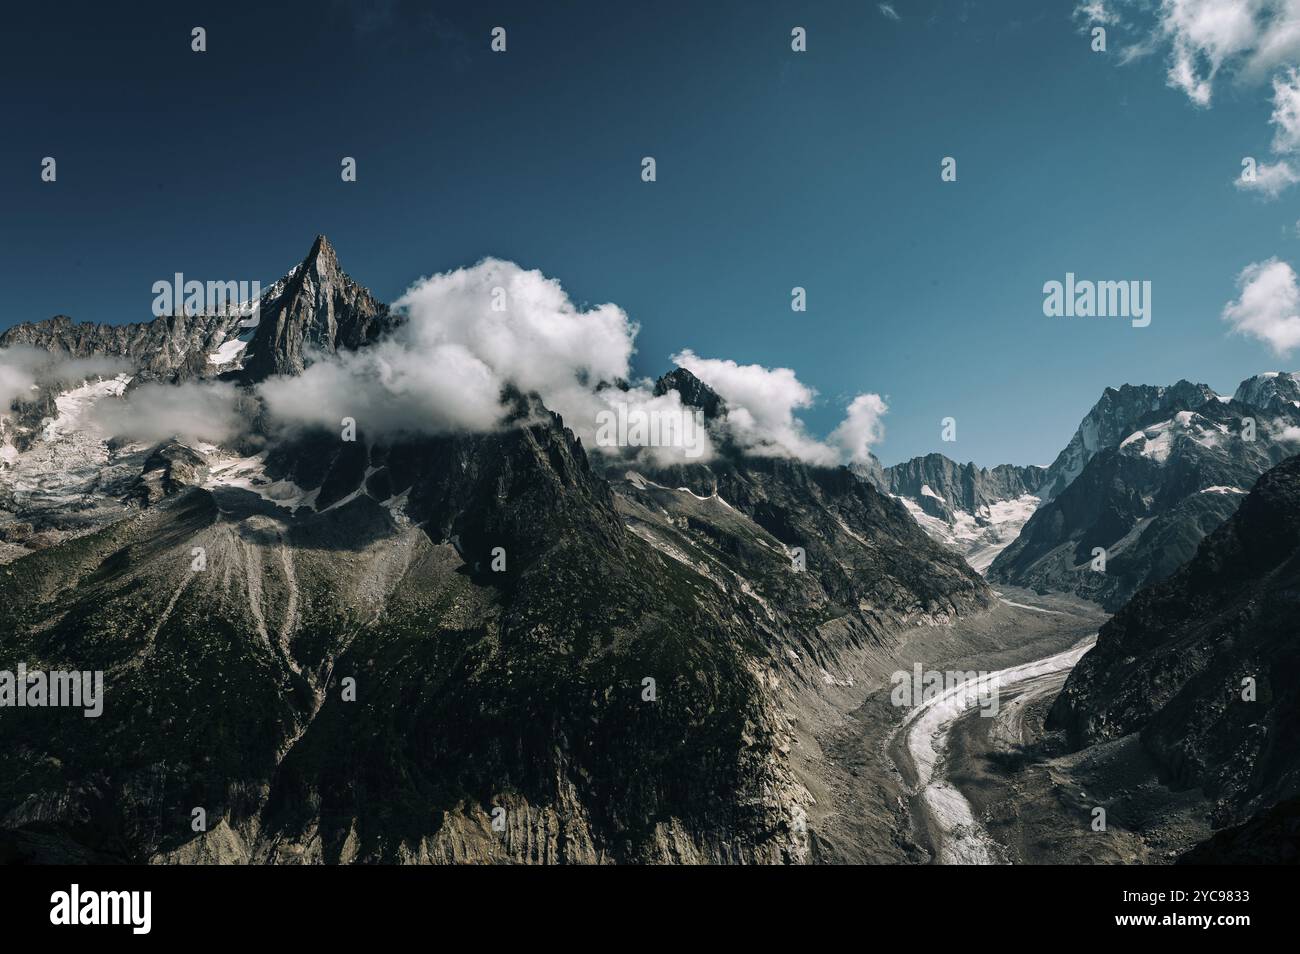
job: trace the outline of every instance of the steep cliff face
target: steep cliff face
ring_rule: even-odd
[[[43,321],[17,325],[0,334],[0,348],[23,345],[39,349],[58,359],[118,358],[142,380],[174,381],[215,374],[209,356],[238,329],[241,319],[236,315],[179,315],[161,316],[145,323],[114,325],[77,322],[66,316],[59,316]]]
[[[1210,387],[1183,380],[1172,386],[1124,385],[1119,388],[1106,388],[1101,398],[1086,415],[1068,444],[1049,467],[1041,485],[1041,495],[1044,500],[1054,499],[1081,474],[1084,468],[1100,451],[1117,446],[1145,421],[1166,418],[1179,411],[1196,410],[1217,397]]]
[[[1052,710],[1052,724],[1065,728],[1074,744],[1082,746],[1140,731],[1143,744],[1177,785],[1200,786],[1218,802],[1218,823],[1240,821],[1270,805],[1300,793],[1300,641],[1294,622],[1300,593],[1300,458],[1292,457],[1263,475],[1232,517],[1200,543],[1193,559],[1165,580],[1140,590],[1101,631],[1096,646],[1076,666]]]
[[[96,720],[31,709],[0,725],[5,750],[0,812],[5,828],[56,830],[80,846],[133,860],[386,861],[797,860],[804,849],[791,824],[799,791],[779,756],[781,726],[765,696],[750,633],[734,619],[736,604],[623,528],[610,491],[555,419],[497,435],[390,448],[370,462],[368,485],[397,491],[377,500],[363,490],[323,511],[292,514],[237,486],[184,491],[110,528],[17,561],[0,578],[7,655],[52,667],[69,662],[107,672],[104,715]],[[206,809],[210,832],[197,838],[189,825],[193,807]],[[505,809],[505,831],[492,830],[492,809]],[[204,552],[204,569],[193,570],[195,547]]]
[[[935,542],[911,519],[906,508],[846,467],[819,467],[786,458],[751,457],[725,448],[713,462],[664,468],[640,467],[630,473],[617,466],[611,474],[620,493],[672,514],[671,502],[687,502],[685,498],[720,500],[745,517],[785,550],[803,549],[805,566],[834,603],[850,608],[866,608],[896,621],[915,613],[946,617],[987,606],[992,594],[982,579],[957,554]],[[676,389],[686,405],[703,408],[707,420],[717,414],[719,396],[683,368],[661,378],[657,390]]]
[[[1000,465],[987,469],[978,467],[973,463],[959,464],[940,454],[931,454],[883,469],[890,493],[916,500],[923,508],[932,507],[934,516],[950,515],[957,510],[974,514],[987,511],[995,503],[1035,494],[1044,479],[1045,469],[1035,466]]]
[[[342,350],[354,350],[378,337],[392,323],[388,308],[376,300],[369,290],[353,281],[339,266],[336,252],[323,235],[317,237],[306,259],[262,300],[258,325],[249,342],[239,375],[242,380],[257,381],[276,374],[298,374],[304,369],[310,352],[330,355]]]
[[[970,462],[961,465],[941,454],[931,454],[884,468],[874,456],[852,466],[855,474],[882,492],[900,501],[919,525],[932,538],[961,555],[975,570],[983,573],[998,554],[1013,541],[1040,502],[1037,493],[1044,478],[1044,469],[1036,466],[1001,465],[983,469]]]

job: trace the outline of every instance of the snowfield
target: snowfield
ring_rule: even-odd
[[[46,419],[38,437],[26,451],[21,453],[8,441],[0,452],[0,485],[21,507],[45,510],[74,505],[103,485],[113,483],[129,469],[138,474],[145,448],[140,445],[129,445],[111,453],[105,434],[97,427],[89,412],[99,401],[121,397],[131,379],[128,375],[87,382],[56,397],[56,416]]]
[[[944,520],[928,514],[914,501],[906,497],[896,496],[926,533],[934,539],[958,551],[977,572],[984,574],[998,554],[1015,540],[1024,524],[1039,506],[1040,498],[1029,493],[1015,499],[996,502],[977,515],[961,510],[954,511],[954,521],[951,525]],[[923,486],[922,493],[930,489]]]

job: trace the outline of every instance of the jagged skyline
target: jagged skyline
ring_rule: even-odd
[[[962,7],[922,2],[879,7],[836,3],[804,11],[749,4],[742,19],[721,6],[653,18],[631,34],[592,5],[547,12],[507,3],[489,13],[449,5],[433,18],[415,4],[385,3],[362,17],[343,4],[320,10],[212,11],[206,52],[190,50],[191,14],[148,3],[126,12],[77,7],[57,26],[37,12],[18,12],[4,71],[42,78],[42,106],[10,102],[13,149],[0,159],[10,203],[0,229],[13,279],[1,327],[67,313],[80,322],[145,320],[153,281],[174,274],[269,281],[300,258],[305,236],[329,233],[356,278],[391,303],[420,278],[495,255],[558,280],[576,303],[614,302],[641,326],[634,371],[656,378],[684,348],[706,358],[792,369],[818,397],[802,414],[814,436],[830,435],[856,393],[879,393],[890,406],[878,455],[889,464],[936,451],[960,461],[1046,465],[1105,386],[1202,381],[1224,394],[1255,372],[1291,366],[1256,339],[1230,335],[1220,313],[1241,294],[1235,280],[1251,264],[1293,258],[1294,224],[1284,204],[1233,185],[1245,155],[1273,169],[1268,75],[1234,82],[1226,61],[1208,108],[1166,83],[1166,51],[1128,52],[1160,27],[1128,6],[1095,6],[1112,32],[1107,54],[1089,49],[1088,16],[1029,2]],[[1091,281],[1152,281],[1152,324],[1044,317],[1041,287],[1070,273]],[[1086,153],[1042,139],[1053,123],[1096,132]],[[510,30],[505,54],[487,48],[496,19]],[[789,32],[797,22],[808,30],[808,52],[792,52]],[[59,158],[57,182],[40,182],[40,160]],[[65,56],[53,72],[31,59],[53,48]],[[941,420],[957,417],[957,443],[940,441]],[[657,158],[658,181],[640,181],[640,160]],[[808,312],[789,310],[793,287],[807,289]],[[340,181],[340,159],[357,159],[357,181]],[[957,182],[940,181],[943,157],[957,158]]]

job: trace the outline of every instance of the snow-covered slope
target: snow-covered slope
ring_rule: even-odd
[[[1039,505],[1039,498],[1031,494],[1025,494],[1012,500],[997,501],[982,510],[978,515],[960,510],[951,512],[951,521],[930,515],[912,499],[896,495],[921,527],[934,539],[951,547],[961,553],[971,567],[983,575],[998,554],[1015,540],[1024,524]]]
[[[0,562],[20,556],[34,546],[39,547],[86,532],[122,515],[125,508],[119,499],[137,477],[148,449],[142,445],[112,446],[90,413],[97,402],[119,398],[131,379],[125,374],[109,378],[93,378],[54,397],[55,416],[45,419],[21,451],[11,439],[9,416],[0,417]]]
[[[1139,587],[1166,577],[1193,556],[1200,541],[1232,514],[1261,473],[1300,450],[1300,405],[1293,401],[1299,375],[1270,372],[1243,381],[1233,398],[1225,399],[1203,385],[1180,384],[1167,388],[1125,386],[1107,391],[1079,427],[1074,440],[1049,471],[1048,498],[1015,539],[989,566],[989,579],[1044,591],[1067,590],[1117,608]]]
[[[1181,381],[1172,386],[1124,385],[1118,389],[1107,388],[1100,399],[1083,419],[1067,446],[1050,466],[1042,485],[1042,498],[1047,501],[1058,495],[1082,473],[1084,467],[1102,450],[1115,446],[1136,429],[1139,423],[1163,412],[1167,414],[1180,410],[1193,410],[1208,402],[1219,398],[1207,385]]]
[[[858,475],[902,502],[919,525],[934,539],[958,551],[973,569],[983,573],[1002,549],[1009,545],[1040,503],[1036,492],[1045,474],[1042,467],[1005,465],[984,469],[972,463],[959,464],[940,454],[931,454],[888,467],[872,466],[855,468]]]

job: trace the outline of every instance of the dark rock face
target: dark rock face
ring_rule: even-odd
[[[883,469],[884,489],[893,494],[910,498],[933,516],[951,520],[953,511],[961,510],[973,514],[978,514],[997,502],[1037,493],[1045,475],[1044,469],[1036,466],[999,465],[990,469],[980,468],[973,463],[959,464],[941,454],[934,453]]]
[[[328,355],[343,350],[354,350],[378,337],[392,323],[387,307],[376,301],[369,291],[355,282],[340,268],[335,251],[326,238],[319,235],[306,259],[278,286],[278,293],[268,293],[262,300],[259,325],[253,335],[239,378],[255,382],[275,374],[298,374],[305,368],[310,350]]]
[[[674,468],[670,471],[647,471],[647,476],[662,486],[686,486],[694,497],[718,497],[750,519],[784,546],[804,548],[809,573],[820,582],[830,603],[876,615],[880,621],[894,623],[916,613],[934,617],[951,617],[986,606],[993,599],[987,585],[960,557],[933,541],[922,531],[900,503],[885,496],[844,468],[815,467],[780,458],[759,458]],[[620,484],[621,492],[644,498],[648,491],[638,493]]]
[[[985,582],[958,556],[929,538],[902,506],[846,467],[819,467],[784,458],[749,457],[724,447],[719,459],[711,464],[691,464],[662,469],[650,467],[643,471],[660,488],[681,488],[695,497],[720,497],[787,547],[803,547],[809,570],[821,583],[829,599],[845,607],[869,607],[882,619],[896,624],[916,612],[935,617],[954,616],[986,606],[993,598]],[[655,393],[677,390],[685,405],[703,408],[707,419],[718,416],[723,399],[686,369],[679,368],[659,379]],[[619,491],[660,509],[667,507],[661,493],[619,476],[620,468],[613,469]],[[981,473],[971,465],[977,479]]]
[[[1154,403],[1156,409],[1130,423],[1116,424],[1124,389],[1109,394],[1080,429],[1082,434],[1094,417],[1106,424],[1087,433],[1111,435],[1133,428],[1111,446],[1097,448],[1075,478],[1033,514],[1016,540],[991,563],[989,579],[1042,591],[1067,591],[1101,602],[1107,609],[1116,609],[1141,586],[1165,578],[1193,555],[1200,540],[1233,512],[1260,474],[1294,451],[1286,430],[1300,423],[1300,408],[1288,403],[1268,409],[1216,398],[1207,402],[1201,387],[1182,383],[1170,389],[1134,389],[1125,405],[1135,409]],[[1107,551],[1104,573],[1092,568],[1094,548]]]
[[[1165,580],[1140,590],[1101,631],[1095,648],[1086,655],[1071,674],[1051,713],[1052,724],[1064,728],[1077,747],[1140,731],[1143,744],[1178,786],[1200,786],[1219,803],[1218,823],[1237,822],[1274,803],[1300,794],[1300,638],[1295,623],[1300,597],[1300,458],[1293,457],[1264,474],[1233,516],[1201,542],[1193,559]],[[1243,700],[1244,686],[1253,685],[1255,701]]]
[[[719,395],[696,377],[692,372],[683,368],[678,368],[660,377],[656,382],[654,390],[655,395],[664,395],[671,391],[677,391],[684,406],[701,408],[707,421],[716,420],[725,411],[725,404]]]
[[[184,314],[159,317],[146,323],[114,325],[75,322],[66,316],[58,316],[44,321],[17,325],[0,334],[0,348],[16,345],[27,345],[47,352],[59,359],[103,357],[122,359],[140,380],[178,381],[214,374],[206,357],[237,329],[240,319],[237,315],[189,316]]]
[[[374,462],[411,500],[401,525],[369,495],[296,519],[229,492],[184,492],[100,533],[18,561],[1,578],[7,651],[41,659],[76,658],[109,674],[103,720],[42,721],[42,713],[4,720],[0,814],[8,828],[59,831],[80,847],[129,859],[477,861],[794,860],[801,849],[790,822],[796,787],[778,755],[778,723],[755,670],[751,637],[725,602],[623,527],[609,486],[592,471],[577,441],[555,421],[498,434],[387,448]],[[190,803],[205,805],[218,832],[201,839],[188,830]],[[187,569],[190,546],[206,548],[206,572]],[[358,702],[343,701],[343,676],[357,679]],[[494,805],[506,808],[506,832],[489,827]],[[20,770],[58,758],[56,775]],[[658,680],[655,699],[643,699],[645,678]],[[17,589],[41,594],[38,599],[11,600]],[[496,573],[491,565],[497,548],[507,563]]]
[[[1225,829],[1181,855],[1175,863],[1185,865],[1300,864],[1300,798],[1294,798],[1281,802],[1246,822]]]
[[[1070,442],[1049,467],[1041,485],[1041,496],[1049,500],[1060,494],[1082,471],[1088,462],[1102,450],[1117,446],[1143,422],[1167,418],[1178,411],[1196,410],[1217,397],[1208,386],[1183,380],[1170,387],[1126,384],[1117,389],[1106,388],[1101,398],[1085,417]]]
[[[207,470],[205,457],[180,442],[171,441],[159,446],[152,451],[145,461],[142,473],[136,485],[128,495],[128,499],[146,506],[156,503],[165,497],[173,495],[187,488],[200,485]]]

